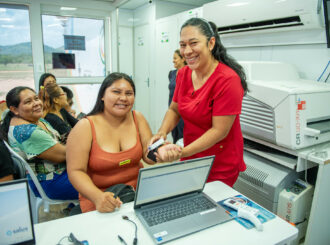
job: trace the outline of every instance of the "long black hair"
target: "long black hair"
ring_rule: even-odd
[[[56,81],[56,78],[53,74],[49,73],[44,73],[40,76],[39,81],[39,90],[41,86],[44,86],[44,83],[45,79],[49,77],[50,76],[54,78]]]
[[[182,25],[180,33],[181,33],[182,29],[188,26],[193,26],[198,28],[202,34],[206,37],[208,42],[212,38],[210,37],[215,37],[215,45],[212,51],[212,56],[217,60],[220,62],[225,64],[231,68],[237,73],[241,80],[241,83],[245,93],[249,90],[248,89],[246,81],[246,76],[243,69],[241,65],[236,62],[235,59],[229,56],[226,49],[222,44],[220,40],[220,37],[217,31],[217,26],[212,22],[208,22],[207,20],[200,18],[190,18]]]
[[[26,89],[33,91],[35,94],[35,92],[32,88],[23,86],[19,86],[12,89],[7,93],[6,98],[7,107],[9,108],[12,106],[18,108],[19,105],[21,101],[20,100],[20,93],[25,90],[28,90]],[[7,135],[8,133],[11,119],[15,116],[10,110],[6,115],[1,126],[2,129]]]
[[[104,96],[105,90],[109,87],[115,82],[121,79],[125,79],[128,83],[129,82],[133,89],[134,94],[135,96],[136,92],[135,86],[133,81],[128,75],[124,73],[115,72],[110,74],[104,79],[104,80],[100,88],[94,107],[90,113],[88,113],[88,116],[97,114],[104,111],[104,103],[102,100],[102,99]]]

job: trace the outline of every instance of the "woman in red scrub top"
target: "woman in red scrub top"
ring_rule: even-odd
[[[179,158],[183,160],[212,155],[216,156],[207,182],[219,180],[232,187],[238,177],[240,171],[244,171],[246,167],[243,159],[243,139],[241,131],[239,116],[241,110],[243,97],[247,90],[246,78],[242,67],[232,58],[228,56],[225,48],[221,43],[215,24],[200,18],[191,18],[182,25],[180,36],[180,53],[186,59],[187,65],[178,72],[173,100],[166,114],[158,133],[152,138],[152,142],[161,137],[165,138],[168,133],[176,126],[181,117],[184,121],[184,148],[176,154],[158,155],[159,159],[163,161],[173,161]]]

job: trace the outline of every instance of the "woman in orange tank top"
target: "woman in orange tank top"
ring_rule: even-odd
[[[81,119],[71,131],[67,143],[67,166],[69,178],[74,187],[78,190],[79,194],[80,204],[82,212],[88,212],[96,209],[100,212],[112,212],[116,207],[120,207],[121,203],[120,198],[114,198],[112,192],[104,192],[104,190],[113,185],[121,183],[136,187],[137,180],[139,169],[143,167],[141,161],[141,157],[146,163],[153,164],[155,163],[147,157],[147,147],[152,135],[148,122],[140,112],[132,111],[132,107],[135,99],[135,87],[131,78],[125,74],[121,73],[113,73],[106,77],[101,86],[98,95],[95,106],[92,111],[88,114],[87,118]],[[170,154],[171,148],[165,146]]]

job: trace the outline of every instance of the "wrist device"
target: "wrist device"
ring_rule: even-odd
[[[237,210],[237,216],[248,220],[253,223],[258,231],[262,231],[263,230],[263,226],[259,219],[257,217],[259,213],[259,210],[255,208],[251,207],[232,198],[229,198],[223,202],[223,204],[233,209]]]
[[[152,145],[148,146],[149,153],[148,151],[147,157],[153,161],[156,162],[156,159],[155,152],[157,152],[158,148],[162,146],[165,142],[163,138],[160,138],[160,139],[153,143]]]

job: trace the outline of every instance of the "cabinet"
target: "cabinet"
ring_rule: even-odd
[[[259,139],[244,135],[244,139],[248,142],[252,142],[253,144],[246,143],[244,149],[248,151],[263,157],[279,164],[295,170],[295,171],[300,172],[316,167],[315,182],[315,188],[307,230],[305,238],[304,245],[330,245],[330,234],[329,230],[330,224],[330,210],[329,206],[330,200],[330,195],[329,191],[330,185],[330,141],[328,142],[297,150],[292,150],[281,147]],[[266,151],[267,147],[275,150],[273,151]],[[258,144],[261,147],[253,147]]]

